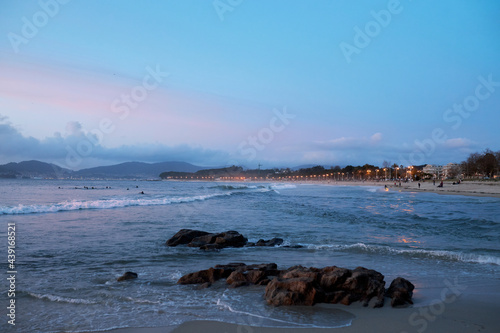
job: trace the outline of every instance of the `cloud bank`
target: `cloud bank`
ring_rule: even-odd
[[[6,117],[0,117],[0,158],[3,163],[34,159],[55,163],[63,167],[75,170],[98,165],[106,165],[128,161],[156,162],[171,161],[181,161],[203,165],[218,165],[225,160],[229,160],[228,154],[222,151],[184,145],[178,145],[170,146],[158,143],[151,144],[124,145],[114,148],[109,148],[101,145],[98,135],[84,131],[81,123],[75,121],[68,123],[64,134],[57,132],[52,136],[41,140],[31,137],[23,136],[20,131],[7,121]]]

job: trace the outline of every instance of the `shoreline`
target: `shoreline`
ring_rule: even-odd
[[[452,332],[461,333],[480,332],[485,333],[496,332],[500,326],[500,304],[490,297],[483,295],[482,299],[468,295],[462,295],[457,298],[446,302],[441,301],[425,306],[414,306],[403,308],[393,308],[387,304],[382,308],[375,309],[368,307],[363,307],[358,303],[347,306],[337,304],[333,305],[327,304],[328,309],[339,310],[351,313],[354,317],[350,325],[341,327],[329,328],[320,327],[316,328],[265,327],[251,326],[242,319],[242,323],[238,324],[209,320],[188,321],[174,327],[170,326],[147,328],[121,328],[103,332],[122,333],[177,333],[192,332],[217,333],[221,332],[276,333],[283,333],[287,332],[296,333],[316,332],[321,333],[337,333],[384,332],[393,333],[412,332]]]
[[[389,191],[412,192],[419,193],[434,193],[444,195],[457,195],[481,197],[485,197],[500,198],[500,182],[490,181],[491,182],[475,181],[464,181],[459,184],[453,185],[453,181],[444,181],[444,187],[438,188],[438,181],[435,186],[430,180],[424,182],[420,181],[420,189],[418,186],[419,181],[414,181],[406,183],[402,182],[401,187],[394,185],[394,181],[345,181],[325,180],[303,181],[273,180],[262,180],[254,182],[273,183],[279,183],[303,185],[318,185],[341,186],[368,186],[383,187],[387,184]],[[214,181],[224,183],[230,182],[241,183],[253,183],[254,181],[249,182],[239,181]]]

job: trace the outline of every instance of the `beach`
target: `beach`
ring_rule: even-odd
[[[16,330],[24,332],[200,332],[360,332],[373,331],[396,332],[493,332],[499,327],[500,295],[500,222],[498,218],[499,199],[493,195],[483,196],[499,188],[483,184],[445,184],[444,188],[436,189],[431,182],[422,183],[420,193],[415,182],[394,186],[394,182],[223,182],[183,181],[145,182],[133,181],[3,180],[1,190],[10,193],[0,207],[0,220],[17,226],[16,240],[21,250],[17,257],[19,283],[15,294],[20,316],[16,318]],[[276,263],[281,270],[297,265],[319,268],[333,266],[354,269],[361,266],[384,274],[385,288],[398,276],[414,283],[413,304],[407,308],[391,308],[389,298],[382,309],[364,308],[357,302],[348,306],[336,304],[317,304],[313,306],[271,307],[263,297],[265,288],[257,285],[230,289],[222,279],[208,288],[200,288],[196,285],[180,285],[176,282],[185,274],[232,262],[251,264]],[[169,247],[164,243],[183,228],[215,232],[236,230],[254,243],[261,239],[283,238],[283,246],[248,246],[210,251],[184,245]],[[138,279],[120,282],[116,279],[128,271],[138,273]],[[449,189],[469,190],[472,195],[438,195]],[[3,321],[0,331],[10,327]],[[0,302],[8,301],[5,295],[0,295]]]
[[[459,184],[450,180],[444,181],[444,186],[441,188],[438,187],[439,181],[434,184],[431,180],[421,181],[401,182],[401,186],[399,186],[399,182],[389,181],[345,181],[322,180],[318,181],[305,181],[291,182],[298,184],[317,184],[339,186],[387,186],[390,191],[398,191],[421,192],[434,193],[452,195],[480,196],[485,197],[491,197],[500,198],[500,181],[463,181]],[[420,188],[418,185],[420,182]]]
[[[192,332],[221,333],[243,332],[252,333],[283,333],[287,332],[296,333],[314,332],[321,333],[345,333],[382,332],[392,333],[413,332],[444,332],[467,333],[479,332],[486,333],[497,333],[500,326],[500,319],[498,315],[500,311],[500,305],[496,299],[479,299],[468,296],[463,296],[448,304],[443,302],[424,307],[392,308],[387,306],[380,309],[365,308],[356,303],[350,306],[330,305],[329,308],[350,312],[355,316],[350,326],[335,328],[292,328],[258,327],[203,320],[186,322],[175,328],[169,327],[145,328],[129,328],[112,330],[113,333],[163,333],[167,332],[178,333]]]

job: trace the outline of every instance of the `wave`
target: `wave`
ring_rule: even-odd
[[[0,207],[0,215],[14,215],[40,213],[53,213],[55,212],[94,209],[107,209],[120,208],[134,206],[150,206],[165,205],[179,203],[184,203],[207,200],[214,197],[231,195],[233,193],[220,193],[205,195],[201,195],[189,197],[173,197],[151,198],[121,198],[103,199],[88,201],[80,201],[76,200],[44,205],[21,205],[10,207]]]
[[[298,186],[291,184],[272,184],[268,187],[273,190],[290,189],[296,188]]]
[[[32,297],[38,299],[44,300],[48,300],[54,302],[59,302],[77,304],[97,304],[97,302],[87,300],[83,299],[78,299],[70,298],[59,296],[47,294],[39,294],[28,292],[27,294]]]
[[[251,189],[264,188],[264,186],[246,185],[242,185],[236,184],[234,185],[219,185],[208,187],[211,189],[215,189],[232,190]]]
[[[369,253],[389,255],[400,255],[421,258],[471,263],[486,264],[500,265],[500,257],[486,255],[439,250],[411,249],[398,249],[387,246],[369,245],[362,243],[355,243],[357,244],[345,245],[305,245],[307,249],[325,250],[342,251],[360,253]]]

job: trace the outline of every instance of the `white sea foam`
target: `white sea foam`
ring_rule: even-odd
[[[98,303],[93,301],[82,299],[69,298],[65,297],[47,294],[40,294],[28,292],[29,295],[35,298],[43,300],[47,300],[55,302],[59,302],[77,304],[96,304]]]
[[[380,254],[405,255],[406,256],[426,258],[438,260],[456,261],[461,262],[487,264],[500,265],[500,257],[478,254],[466,253],[441,250],[409,249],[398,249],[385,246],[373,245],[369,245],[362,243],[355,243],[357,244],[345,245],[314,245],[310,244],[305,246],[310,249],[325,250],[362,252]]]
[[[64,211],[69,211],[89,209],[108,209],[135,206],[148,206],[165,205],[179,203],[184,203],[207,200],[214,197],[231,195],[233,193],[230,192],[226,193],[220,193],[187,197],[131,198],[115,198],[86,201],[80,201],[76,200],[44,205],[19,205],[11,207],[0,206],[0,214],[7,215],[29,214],[36,213],[50,213]]]
[[[296,188],[296,185],[290,184],[272,184],[268,187],[271,189],[276,190],[287,189],[291,189]]]

